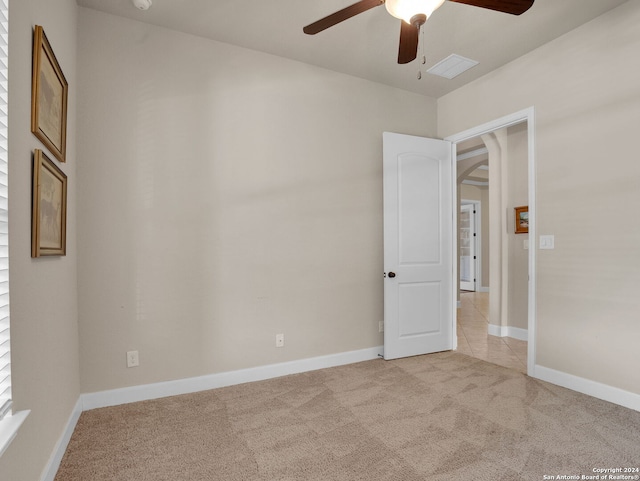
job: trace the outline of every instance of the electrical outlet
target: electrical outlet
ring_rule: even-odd
[[[284,347],[284,334],[277,334],[276,337],[276,347],[280,348]]]
[[[127,366],[128,368],[135,367],[139,366],[139,355],[138,351],[128,351],[127,354]]]
[[[379,321],[379,331],[380,333],[384,332],[384,321]]]

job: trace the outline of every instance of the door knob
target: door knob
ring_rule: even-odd
[[[393,278],[397,276],[396,275],[394,272],[389,272],[388,276],[389,278]]]

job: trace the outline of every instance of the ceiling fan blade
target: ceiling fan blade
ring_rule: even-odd
[[[411,62],[417,57],[419,37],[420,30],[419,25],[411,25],[401,20],[401,27],[398,60],[398,64],[405,64]]]
[[[533,4],[535,0],[449,0],[449,1],[493,10],[514,15],[520,15],[528,10]]]
[[[311,35],[316,34],[326,29],[350,18],[373,8],[384,4],[386,0],[362,0],[356,3],[319,20],[303,28],[304,33]]]

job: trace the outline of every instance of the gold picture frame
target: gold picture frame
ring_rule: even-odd
[[[515,233],[517,234],[524,233],[528,233],[529,220],[528,211],[528,206],[521,206],[519,207],[515,207]]]
[[[60,67],[53,51],[44,32],[43,27],[36,25],[34,30],[33,49],[31,131],[61,163],[66,161],[66,136],[68,84]]]
[[[31,256],[35,258],[43,256],[66,256],[66,228],[67,206],[67,177],[45,154],[42,150],[36,149],[34,153],[32,192],[33,197],[32,204],[32,252]]]

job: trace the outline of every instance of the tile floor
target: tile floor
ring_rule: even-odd
[[[496,364],[511,368],[526,373],[527,369],[527,342],[507,337],[492,336],[487,333],[489,321],[489,294],[477,292],[461,292],[461,307],[457,311],[458,352]]]

